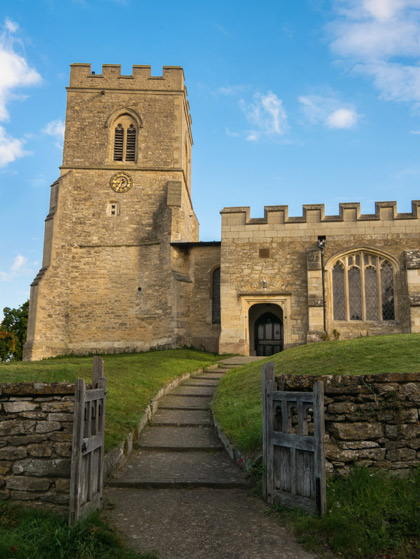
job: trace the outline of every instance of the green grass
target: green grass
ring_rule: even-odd
[[[420,469],[414,471],[409,479],[401,479],[378,471],[374,472],[365,468],[356,468],[351,476],[329,481],[327,491],[328,506],[326,515],[322,518],[306,515],[298,510],[290,511],[277,507],[292,525],[299,542],[314,550],[325,549],[326,544],[333,552],[346,559],[418,559],[420,555]]]
[[[105,450],[108,451],[119,444],[138,423],[145,408],[160,389],[167,383],[184,373],[194,371],[217,362],[220,357],[197,350],[177,349],[133,354],[103,355],[107,386]],[[78,378],[84,378],[87,382],[91,382],[92,357],[74,357],[70,356],[43,360],[36,362],[18,362],[0,363],[0,383],[29,381],[50,382],[73,382]]]
[[[230,372],[223,377],[218,387],[213,409],[217,420],[228,437],[239,450],[247,454],[251,454],[261,452],[262,442],[262,402],[261,370],[264,362],[271,361],[275,363],[276,375],[284,374],[327,375],[351,375],[374,374],[388,372],[420,372],[420,334],[415,334],[397,335],[359,338],[352,340],[323,342],[296,347],[280,353],[261,361],[257,361]]]
[[[59,515],[49,512],[15,507],[0,501],[0,559],[156,559],[157,555],[153,553],[140,554],[124,547],[120,539],[98,513],[94,513],[76,524],[70,528],[67,524],[67,519]]]

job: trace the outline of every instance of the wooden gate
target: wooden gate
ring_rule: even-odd
[[[69,521],[70,526],[84,514],[101,507],[103,482],[104,435],[105,419],[106,380],[103,376],[103,362],[101,358],[94,357],[92,389],[87,389],[84,379],[76,379],[74,410],[71,468]]]
[[[324,413],[324,387],[321,381],[315,383],[314,392],[286,392],[278,391],[274,373],[274,363],[269,363],[263,366],[263,456],[265,467],[263,486],[264,498],[270,503],[279,503],[292,508],[297,506],[306,512],[324,514],[326,505],[325,464],[324,440],[325,436]]]

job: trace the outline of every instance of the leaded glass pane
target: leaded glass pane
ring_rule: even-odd
[[[367,268],[365,271],[365,290],[366,312],[366,320],[378,320],[379,318],[378,294],[377,273],[375,269],[371,268]]]
[[[382,267],[381,274],[382,300],[382,310],[383,320],[395,320],[394,299],[393,272],[392,267],[389,262],[385,261]]]
[[[220,294],[220,268],[218,268],[213,272],[212,293],[212,324],[220,324],[221,320],[220,315],[221,315]]]
[[[362,320],[362,311],[361,288],[361,283],[360,270],[357,268],[351,268],[348,273],[349,291],[350,320]]]
[[[360,266],[360,254],[357,254],[355,257],[356,265],[359,266]]]
[[[333,269],[333,308],[334,320],[345,320],[345,302],[344,279],[344,270],[342,266],[337,262]]]

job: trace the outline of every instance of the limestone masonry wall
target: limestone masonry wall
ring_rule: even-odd
[[[74,384],[54,383],[18,383],[0,385],[0,496],[23,502],[32,506],[41,505],[61,509],[66,512],[69,502],[69,493],[73,420]]]
[[[420,466],[420,373],[384,373],[386,374],[355,376],[323,376],[317,377],[284,375],[276,377],[279,390],[293,391],[300,390],[312,390],[315,382],[320,379],[324,384],[325,396],[326,459],[327,472],[337,475],[347,475],[355,464],[379,468],[403,474],[411,468]]]

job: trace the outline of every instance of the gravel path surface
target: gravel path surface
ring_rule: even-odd
[[[187,381],[171,394],[161,400],[155,422],[146,428],[138,439],[136,446],[124,468],[115,473],[105,489],[104,498],[110,503],[109,514],[112,522],[130,546],[142,552],[155,550],[161,559],[314,559],[314,555],[303,550],[285,527],[281,526],[262,500],[251,494],[243,474],[230,461],[218,442],[216,431],[212,424],[209,402],[222,371],[206,371],[201,375]]]

